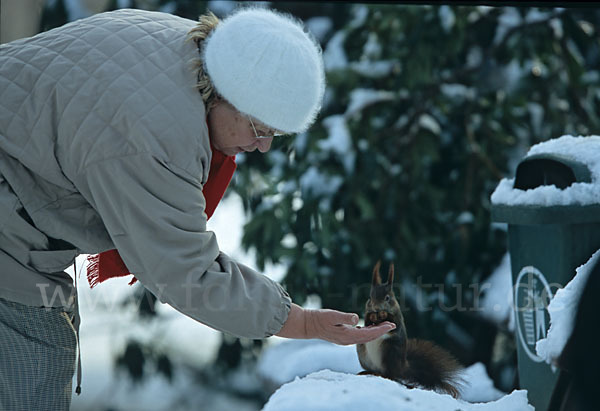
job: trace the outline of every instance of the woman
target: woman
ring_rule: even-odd
[[[367,329],[356,328],[357,314],[326,310],[306,310],[294,304],[280,285],[220,252],[214,233],[206,231],[206,220],[219,200],[235,168],[232,156],[243,151],[268,151],[275,134],[306,131],[319,111],[324,88],[323,64],[319,48],[298,21],[269,10],[242,9],[220,23],[212,14],[202,17],[199,23],[162,13],[128,10],[99,14],[29,38],[2,45],[0,57],[0,320],[0,409],[69,409],[76,341],[71,320],[77,328],[76,290],[65,270],[79,253],[101,254],[90,271],[97,281],[129,271],[164,303],[209,326],[245,338],[263,338],[273,335],[292,338],[319,338],[341,344],[364,343],[394,328],[390,323]]]

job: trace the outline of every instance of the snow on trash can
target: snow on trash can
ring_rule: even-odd
[[[514,179],[503,179],[492,195],[492,221],[508,223],[508,237],[513,283],[515,325],[515,335],[517,347],[519,380],[521,388],[527,389],[530,403],[539,411],[546,411],[558,376],[557,372],[536,353],[536,342],[546,337],[549,326],[548,304],[558,289],[564,287],[575,274],[577,267],[585,263],[592,254],[600,248],[600,136],[575,137],[563,136],[533,146],[518,166]]]

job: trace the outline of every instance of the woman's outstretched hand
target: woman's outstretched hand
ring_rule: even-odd
[[[395,324],[388,322],[384,322],[375,326],[371,326],[362,328],[356,326],[359,320],[358,314],[348,313],[327,309],[310,310],[305,309],[293,303],[288,318],[282,328],[276,335],[280,337],[302,339],[318,338],[338,344],[345,345],[364,343],[373,340],[395,328]]]

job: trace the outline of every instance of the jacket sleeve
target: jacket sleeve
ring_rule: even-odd
[[[100,215],[115,246],[131,273],[162,302],[167,303],[186,315],[213,328],[246,338],[263,338],[278,333],[287,317],[292,301],[281,286],[267,277],[233,260],[219,251],[215,234],[206,230],[205,202],[200,181],[174,165],[166,163],[149,154],[143,153],[97,162],[87,166],[76,178],[76,186]]]

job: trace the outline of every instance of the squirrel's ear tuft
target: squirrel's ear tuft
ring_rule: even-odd
[[[379,270],[380,270],[381,261],[379,260],[376,264],[373,270],[372,281],[372,285],[374,286],[379,285],[382,283],[380,274]]]
[[[387,283],[388,285],[392,285],[393,284],[394,276],[394,265],[392,262],[389,267]]]

